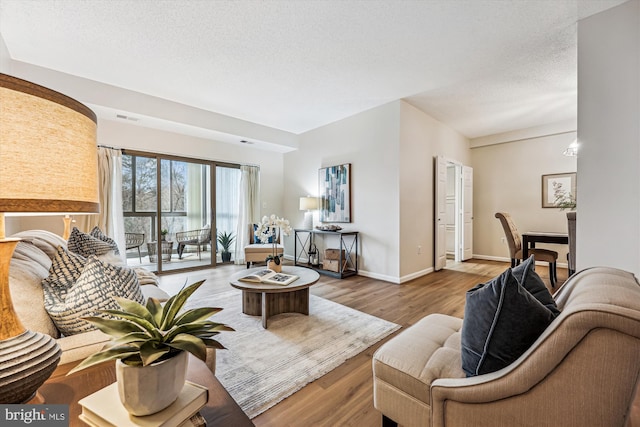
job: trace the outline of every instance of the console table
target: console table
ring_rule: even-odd
[[[294,265],[298,265],[313,269],[322,274],[338,278],[342,278],[358,274],[358,244],[359,232],[355,231],[338,231],[298,229],[294,229]],[[333,248],[329,245],[331,240],[337,241],[340,255],[338,260],[338,272],[322,268],[322,257],[318,248],[319,265],[312,265],[309,261],[309,249],[312,247],[318,247],[319,242],[323,248]]]
[[[69,404],[69,427],[85,426],[84,422],[80,421],[78,417],[83,410],[77,401],[115,382],[115,362],[109,361],[66,376],[66,373],[75,366],[76,362],[58,366],[52,375],[38,390],[38,395],[46,404]],[[209,399],[207,403],[200,411],[201,415],[206,419],[208,427],[219,426],[249,427],[254,425],[218,380],[201,360],[189,355],[187,379],[207,387],[209,391]],[[40,400],[32,403],[42,403]]]

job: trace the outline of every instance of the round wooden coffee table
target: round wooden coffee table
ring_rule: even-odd
[[[262,320],[262,325],[266,330],[269,317],[283,313],[294,312],[309,315],[309,287],[319,280],[319,274],[314,270],[302,267],[284,266],[281,272],[298,276],[297,280],[286,286],[244,282],[238,280],[250,274],[255,271],[264,270],[265,267],[243,270],[233,274],[230,278],[230,284],[235,288],[242,290],[243,297],[242,306],[242,312],[248,315],[261,316]]]

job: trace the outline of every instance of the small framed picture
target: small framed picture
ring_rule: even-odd
[[[565,173],[542,175],[542,208],[575,208],[576,200],[576,172]]]

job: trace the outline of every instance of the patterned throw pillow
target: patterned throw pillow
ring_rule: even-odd
[[[113,249],[115,254],[119,256],[119,250],[117,244],[114,240],[103,233],[98,226],[95,226],[91,231],[89,234],[94,237],[107,243],[110,244]]]
[[[86,263],[86,259],[80,255],[67,251],[64,247],[59,246],[51,264],[48,277],[44,278],[42,282],[45,300],[45,304],[54,304],[65,299],[68,289],[70,289],[81,275]]]
[[[112,239],[105,236],[110,242],[80,231],[77,227],[74,227],[68,239],[68,250],[72,251],[85,257],[92,255],[100,256],[101,255],[105,255],[112,251],[116,254],[118,250],[117,245]]]
[[[270,235],[266,241],[261,240],[261,235],[260,233],[256,233],[258,229],[258,225],[254,223],[253,228],[254,226],[254,243],[257,244],[264,244],[268,243],[270,244],[274,243],[274,236]],[[268,226],[267,230],[267,234],[270,230]]]
[[[107,309],[119,309],[113,297],[118,296],[133,300],[143,304],[144,300],[136,274],[133,269],[112,265],[104,262],[94,256],[90,256],[80,276],[73,286],[68,291],[64,300],[51,305],[45,303],[45,308],[61,333],[65,335],[71,335],[95,329],[95,327],[81,318],[98,314],[96,310]]]

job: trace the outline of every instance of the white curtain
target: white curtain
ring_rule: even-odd
[[[244,248],[249,242],[248,225],[260,221],[259,196],[260,192],[259,179],[259,167],[255,166],[241,166],[241,171],[239,195],[239,215],[236,234],[237,237],[236,242],[235,264],[245,264]]]
[[[124,221],[122,205],[122,155],[121,150],[103,147],[98,147],[98,164],[100,203],[100,213],[97,215],[92,215],[78,216],[76,227],[88,233],[94,226],[98,226],[104,234],[114,239],[118,245],[121,257],[124,261],[126,249],[124,230]]]

